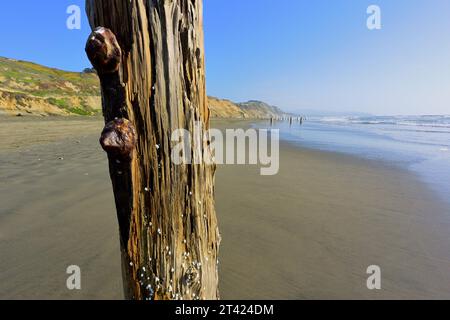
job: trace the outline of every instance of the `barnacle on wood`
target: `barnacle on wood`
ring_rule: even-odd
[[[110,156],[115,157],[119,159],[131,159],[133,151],[136,145],[136,132],[134,127],[130,121],[126,119],[116,119],[106,124],[106,125],[101,135],[100,142],[102,147]]]
[[[103,27],[98,27],[92,32],[87,41],[85,50],[89,59],[99,75],[110,74],[118,71],[121,60],[122,52],[115,36],[111,30]]]

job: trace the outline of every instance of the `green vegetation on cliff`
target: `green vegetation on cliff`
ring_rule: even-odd
[[[34,63],[4,58],[0,58],[0,113],[19,114],[25,113],[43,115],[68,115],[72,114],[85,115],[94,115],[99,113],[101,109],[99,91],[100,91],[98,77],[94,74],[90,73],[76,72],[69,72],[45,67]]]

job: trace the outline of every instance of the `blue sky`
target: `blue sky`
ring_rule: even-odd
[[[450,1],[445,0],[204,0],[205,38],[208,94],[237,101],[252,99],[263,100],[291,111],[306,109],[370,112],[376,114],[450,114]],[[2,1],[0,15],[0,56],[33,61],[42,64],[68,70],[81,70],[89,65],[84,53],[84,44],[90,30],[84,15],[84,0]],[[382,15],[382,30],[369,31],[366,26],[366,9],[371,3],[380,6]],[[83,17],[81,30],[66,29],[67,7],[73,3],[82,7]]]

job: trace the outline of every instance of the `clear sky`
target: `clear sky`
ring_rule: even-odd
[[[205,36],[208,94],[237,101],[253,99],[263,100],[291,111],[306,109],[338,111],[357,111],[378,114],[450,114],[450,0],[204,0]],[[3,2],[0,6],[0,56],[33,61],[42,64],[68,70],[81,70],[89,65],[84,53],[84,44],[90,30],[84,15],[84,0],[16,0]],[[82,7],[83,19],[80,30],[66,29],[67,7],[73,3]],[[382,29],[371,31],[366,28],[367,7],[373,3],[381,7]]]

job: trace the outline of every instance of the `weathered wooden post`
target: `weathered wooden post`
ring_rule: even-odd
[[[86,51],[100,78],[102,91],[103,109],[106,125],[100,140],[102,146],[108,154],[110,172],[119,222],[125,297],[129,299],[218,299],[218,250],[220,239],[214,205],[214,185],[215,165],[189,164],[176,165],[170,159],[175,143],[171,141],[171,133],[177,129],[187,129],[192,137],[195,124],[199,121],[205,128],[209,127],[209,115],[205,86],[202,5],[202,0],[86,0],[87,14],[93,31],[86,44]],[[201,141],[195,148],[208,153],[208,141]],[[193,154],[194,150],[185,150]]]

